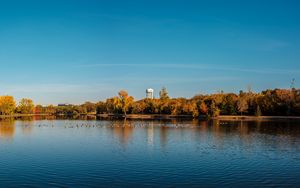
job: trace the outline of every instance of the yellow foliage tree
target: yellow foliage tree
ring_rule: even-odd
[[[0,114],[3,115],[12,115],[14,112],[16,107],[16,103],[13,97],[11,96],[0,96]]]
[[[34,104],[32,100],[30,99],[23,98],[19,103],[19,104],[17,108],[17,112],[23,114],[33,114],[34,110]]]
[[[129,106],[133,104],[134,98],[131,96],[129,96],[127,91],[123,90],[122,90],[117,94],[119,95],[118,98],[115,98],[115,102],[114,102],[116,106],[121,108],[125,116],[127,115],[127,113]]]

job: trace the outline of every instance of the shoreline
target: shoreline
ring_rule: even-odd
[[[172,115],[154,114],[130,114],[126,115],[126,117],[122,114],[98,114],[95,116],[102,118],[116,118],[125,119],[123,118],[130,119],[137,119],[160,120],[178,119],[194,119],[193,116],[189,115]]]
[[[0,115],[0,118],[12,118],[25,117],[40,116],[52,116],[49,114],[15,114],[11,115]]]
[[[206,116],[200,116],[197,118],[195,118],[191,115],[175,115],[155,114],[130,114],[126,115],[126,119],[147,120],[170,120],[175,119],[190,120],[194,119],[205,120],[209,119],[216,120],[284,120],[288,119],[295,120],[300,120],[300,116],[262,116],[232,115],[223,115],[216,117],[207,118]],[[15,114],[11,115],[0,115],[0,118],[15,118],[24,117],[43,116],[68,116],[66,115],[62,115],[42,114]],[[80,114],[80,116],[95,116],[100,118],[119,119],[124,119],[125,117],[123,114]]]
[[[223,115],[216,117],[207,118],[206,116],[200,116],[197,118],[195,118],[191,115],[169,115],[151,114],[130,114],[126,116],[127,119],[144,119],[155,120],[182,119],[187,119],[191,120],[194,119],[205,120],[209,119],[218,120],[276,120],[293,119],[300,120],[300,116],[246,116],[234,115],[236,116],[228,115]],[[124,115],[120,114],[98,114],[95,116],[103,118],[124,118],[126,117]]]

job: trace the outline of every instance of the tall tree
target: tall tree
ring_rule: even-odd
[[[127,113],[129,106],[133,103],[134,99],[132,96],[129,96],[127,91],[123,90],[122,90],[117,94],[119,95],[117,99],[116,100],[116,105],[121,108],[125,116],[127,115]]]
[[[16,107],[16,103],[13,97],[11,96],[0,96],[0,113],[3,115],[12,115],[14,112]]]
[[[164,100],[169,99],[169,97],[167,89],[164,87],[163,87],[159,93],[161,101],[162,100]]]
[[[34,111],[34,104],[32,100],[30,99],[23,98],[19,103],[18,107],[17,108],[17,112],[23,114],[32,114]]]
[[[258,104],[255,112],[255,116],[259,116],[257,117],[261,116],[262,113],[261,112],[260,106]]]
[[[218,117],[220,114],[220,110],[214,101],[215,100],[211,101],[209,112],[209,115],[213,117]]]
[[[247,111],[248,109],[248,103],[246,97],[240,97],[237,102],[237,106],[238,110],[241,114],[242,116],[242,113]]]

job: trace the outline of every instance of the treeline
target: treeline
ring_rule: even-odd
[[[160,92],[160,99],[145,99],[137,101],[133,101],[133,97],[129,96],[126,91],[121,91],[118,96],[108,99],[104,102],[97,103],[97,114],[107,113],[142,114],[157,114],[180,115],[190,115],[194,117],[204,116],[211,117],[215,117],[221,115],[246,115],[259,116],[263,115],[268,116],[300,116],[300,90],[295,88],[291,89],[281,89],[267,90],[260,93],[256,93],[251,91],[246,92],[240,91],[240,94],[230,93],[223,93],[223,92],[207,95],[198,95],[190,99],[182,98],[169,98],[167,90],[164,87]]]
[[[118,93],[118,96],[113,97],[97,103],[87,102],[80,105],[41,106],[41,105],[34,106],[32,100],[23,98],[17,106],[12,96],[0,96],[0,114],[5,115],[10,115],[14,113],[27,114],[33,113],[38,114],[67,115],[94,114],[124,114],[125,116],[128,114],[154,114],[177,115],[189,115],[196,118],[200,116],[215,117],[221,115],[252,115],[259,116],[263,115],[268,116],[300,116],[300,90],[295,88],[291,89],[278,89],[262,91],[261,93],[257,93],[250,91],[246,92],[240,91],[239,94],[222,92],[208,95],[198,95],[190,99],[182,98],[170,98],[165,87],[161,89],[159,98],[155,99],[144,99],[135,101],[133,97],[123,90]]]
[[[16,102],[12,96],[0,96],[0,115],[12,115],[16,113],[19,114],[33,114],[34,112],[35,107],[33,102],[31,99],[27,99],[25,98],[21,99],[18,105],[17,106]]]

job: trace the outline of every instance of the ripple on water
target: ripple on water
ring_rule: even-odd
[[[300,184],[300,161],[300,128],[297,122],[286,124],[289,128],[282,127],[282,123],[262,122],[221,122],[217,124],[212,122],[202,122],[180,121],[176,122],[146,121],[58,121],[35,121],[28,124],[16,120],[13,134],[9,134],[10,138],[0,136],[0,186],[16,185],[20,187],[35,187],[43,185],[50,187],[136,187],[140,185],[152,187],[157,186],[167,187],[172,186],[178,187],[209,186],[213,187],[226,186],[230,187],[251,186],[296,186]]]

